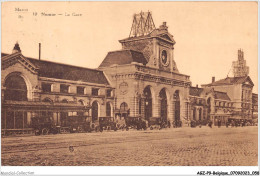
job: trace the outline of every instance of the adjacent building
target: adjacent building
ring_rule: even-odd
[[[49,116],[56,125],[65,126],[68,121],[67,118],[75,116],[91,117],[93,121],[97,121],[99,116],[113,116],[114,102],[114,89],[110,84],[103,72],[99,70],[79,67],[30,58],[23,56],[20,49],[19,44],[15,44],[12,54],[2,54],[1,63],[2,61],[1,80],[1,97],[2,109],[1,120],[2,130],[18,129],[31,130],[32,120],[43,116]]]

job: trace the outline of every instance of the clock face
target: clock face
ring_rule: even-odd
[[[168,66],[169,65],[169,61],[167,53],[166,49],[165,51],[164,49],[161,53],[161,62],[163,66]]]

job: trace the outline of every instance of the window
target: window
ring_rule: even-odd
[[[66,99],[64,99],[60,102],[64,103],[68,103],[70,102]]]
[[[106,95],[107,97],[111,97],[112,95],[112,90],[110,89],[108,90],[106,90]]]
[[[77,94],[82,95],[84,95],[84,87],[82,87],[78,86],[77,89]]]
[[[120,110],[123,111],[124,111],[128,110],[128,106],[127,103],[123,102],[120,106]]]
[[[61,84],[60,85],[60,92],[63,93],[69,93],[69,85]]]
[[[42,86],[42,91],[45,92],[51,92],[51,88],[52,84],[50,83],[44,83],[43,81]]]
[[[47,102],[52,103],[53,101],[49,98],[47,97],[43,99],[43,102]]]
[[[6,79],[5,84],[6,89],[4,97],[5,95],[5,100],[24,101],[27,101],[27,88],[26,84],[24,80],[21,76],[17,75],[11,75]]]
[[[92,95],[94,96],[98,96],[99,89],[97,88],[92,88]]]

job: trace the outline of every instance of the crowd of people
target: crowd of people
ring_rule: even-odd
[[[228,121],[224,122],[219,119],[218,118],[215,122],[215,127],[216,125],[219,129],[222,126],[226,126],[227,128],[230,127],[239,127],[250,126],[257,125],[250,120],[244,119],[229,119]],[[212,128],[213,122],[214,121],[208,120],[196,120],[198,121],[192,120],[188,120],[188,126],[191,127],[195,127],[210,126],[208,127]]]

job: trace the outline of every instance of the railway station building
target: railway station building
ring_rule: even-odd
[[[238,119],[242,118],[249,119],[257,115],[257,94],[252,94],[253,83],[248,75],[249,69],[245,64],[243,51],[239,50],[238,58],[233,77],[229,77],[216,81],[212,77],[212,83],[195,87],[191,86],[190,76],[182,73],[178,69],[174,56],[174,50],[175,40],[168,30],[167,23],[163,22],[157,29],[154,24],[150,12],[134,15],[133,23],[129,37],[121,40],[122,49],[117,51],[110,51],[97,69],[92,69],[59,63],[23,56],[20,46],[16,43],[11,54],[2,53],[1,64],[1,104],[2,108],[1,115],[1,122],[2,132],[16,130],[25,132],[31,130],[32,120],[40,116],[48,116],[56,125],[65,126],[70,122],[66,119],[78,116],[96,121],[101,117],[113,117],[120,119],[127,117],[139,117],[148,121],[152,117],[159,117],[164,121],[173,124],[180,122],[186,127],[190,120],[198,121],[221,120],[223,125],[231,118]]]

